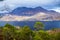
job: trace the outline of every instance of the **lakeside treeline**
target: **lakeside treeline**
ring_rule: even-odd
[[[26,25],[22,27],[16,26],[16,27],[12,25],[8,24],[4,25],[6,26],[0,27],[0,40],[60,40],[60,29],[56,28],[54,28],[50,30],[44,30],[44,24],[41,22],[36,22],[34,26],[35,29],[33,30],[30,29],[29,26]]]

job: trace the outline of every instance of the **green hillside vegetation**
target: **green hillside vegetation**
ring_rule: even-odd
[[[47,30],[45,32],[44,28],[44,24],[40,22],[36,22],[34,26],[35,30],[32,30],[28,27],[30,26],[25,25],[24,27],[17,27],[16,25],[16,27],[12,25],[8,24],[7,23],[4,27],[0,27],[0,40],[60,40],[60,29]]]

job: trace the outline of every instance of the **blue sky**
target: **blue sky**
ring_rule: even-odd
[[[5,1],[1,1],[0,3],[0,7],[2,10],[2,6],[4,8],[6,6],[12,8],[10,9],[15,9],[17,7],[32,7],[32,8],[40,6],[46,9],[51,9],[57,11],[59,11],[60,13],[60,0],[3,0]]]

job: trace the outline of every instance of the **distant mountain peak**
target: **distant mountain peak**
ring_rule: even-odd
[[[31,16],[37,13],[38,12],[43,12],[47,11],[47,10],[41,7],[31,8],[23,7],[19,7],[15,9],[11,12],[14,16],[15,15],[26,16]]]
[[[45,9],[43,8],[39,6],[40,7],[35,7],[39,9]]]

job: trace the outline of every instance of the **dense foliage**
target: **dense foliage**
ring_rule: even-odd
[[[0,35],[3,35],[1,36],[0,37],[1,38],[4,40],[60,40],[60,32],[54,33],[56,30],[48,31],[49,30],[45,31],[44,32],[44,27],[43,23],[39,22],[36,22],[34,26],[35,30],[32,30],[28,27],[30,26],[19,27],[15,27],[9,24],[7,24],[3,27],[0,27]],[[52,34],[52,32],[53,32],[53,33]],[[1,39],[0,38],[0,40],[1,40]]]

